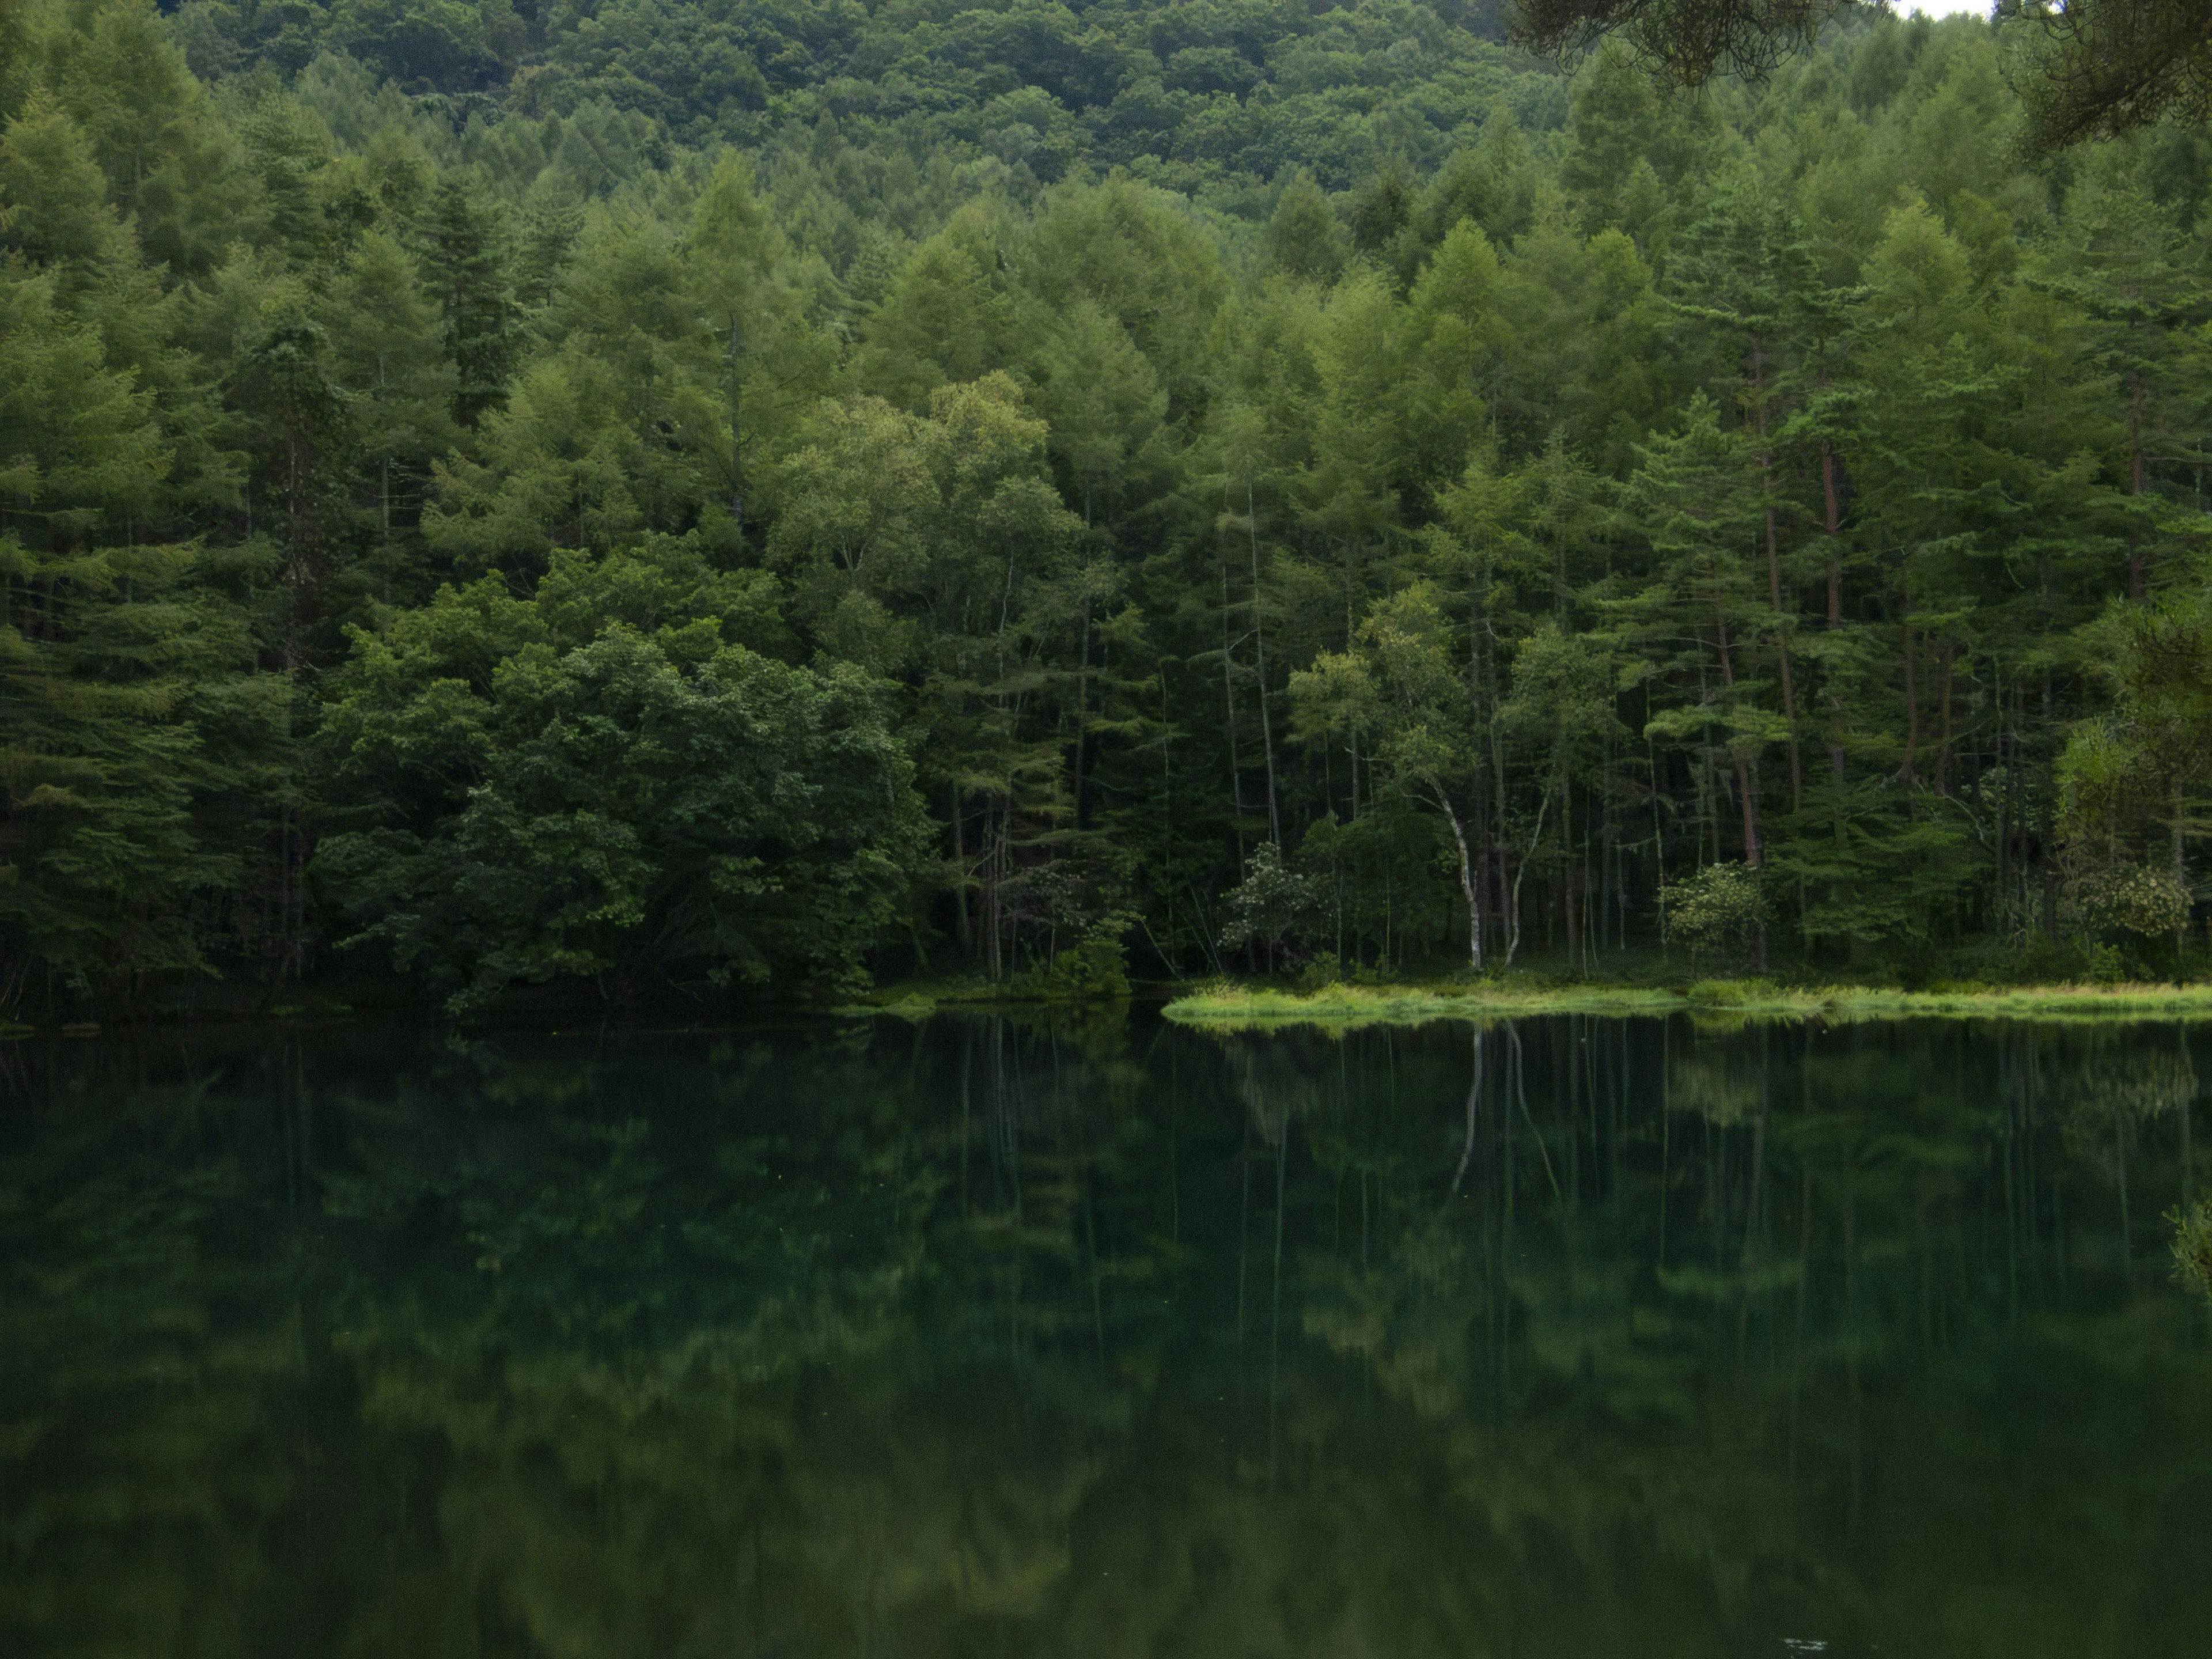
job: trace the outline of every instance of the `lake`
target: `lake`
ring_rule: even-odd
[[[822,1656],[2169,1656],[2203,1651],[2212,1624],[2212,1352],[2206,1310],[2171,1282],[2166,1213],[2205,1178],[2198,1079],[2212,1064],[2212,1027],[1947,1022],[1717,1029],[1684,1018],[1214,1037],[1136,1013],[1061,1023],[971,1016],[690,1032],[174,1031],[0,1046],[0,1650],[10,1655]]]

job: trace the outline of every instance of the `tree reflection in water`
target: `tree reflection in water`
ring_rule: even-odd
[[[1696,1026],[1565,1018],[1397,1033],[1209,1039],[1138,1019],[1073,1029],[981,1018],[701,1037],[522,1038],[420,1047],[381,1035],[12,1048],[1,1156],[0,1648],[49,1654],[1523,1655],[1781,1653],[1788,1638],[1844,1654],[2171,1654],[2194,1647],[2212,1605],[2212,1374],[2201,1310],[2168,1279],[2157,1218],[2190,1192],[2199,1035],[2178,1027]]]

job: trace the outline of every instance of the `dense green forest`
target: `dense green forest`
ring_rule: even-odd
[[[253,988],[388,970],[457,1010],[529,983],[802,997],[917,971],[1083,989],[1137,975],[1526,967],[1621,972],[1666,945],[1685,960],[1905,978],[2176,973],[2204,956],[2191,920],[2212,743],[2205,428],[2212,391],[2212,144],[2172,124],[2053,154],[2025,143],[2012,27],[1854,9],[1765,80],[1673,94],[1612,50],[1566,70],[1516,51],[1486,4],[618,0],[550,6],[433,0],[0,0],[0,1008],[147,1006],[216,978]]]

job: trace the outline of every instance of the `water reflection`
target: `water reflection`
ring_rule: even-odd
[[[2191,1186],[2199,1035],[2174,1027],[1742,1029],[1567,1018],[1401,1034],[1212,1040],[1142,1022],[1054,1029],[982,1018],[702,1038],[624,1035],[415,1045],[380,1033],[7,1048],[0,1130],[0,1648],[51,1654],[1401,1655],[2176,1653],[2195,1646],[2212,1606],[2212,1376],[2201,1312],[2167,1282],[2158,1217]]]

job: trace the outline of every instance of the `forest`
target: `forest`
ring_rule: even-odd
[[[2204,489],[2212,386],[2212,144],[2180,118],[2068,147],[2031,143],[2014,20],[1935,21],[1853,6],[1766,75],[1672,90],[1613,46],[1563,64],[1511,45],[1502,10],[1451,0],[0,0],[0,1011],[127,1009],[343,979],[469,1013],[537,985],[588,996],[816,999],[920,975],[1070,996],[1192,975],[1651,974],[1665,963],[1895,983],[2185,977],[2212,963],[2196,913],[2212,763],[2212,528]]]

